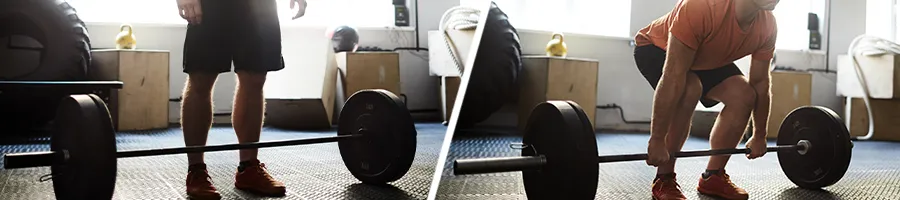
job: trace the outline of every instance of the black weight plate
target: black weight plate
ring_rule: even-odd
[[[51,166],[53,187],[57,199],[111,199],[114,191],[117,171],[115,133],[107,106],[97,95],[72,95],[64,98],[60,101],[54,121],[54,129],[51,141],[51,149],[56,152],[67,152],[69,158],[67,162],[61,163],[55,163]]]
[[[779,163],[786,176],[799,187],[810,189],[818,189],[832,185],[842,178],[849,166],[851,157],[852,147],[848,129],[836,113],[827,108],[816,106],[805,106],[796,109],[789,113],[782,123],[778,133],[777,145],[795,145],[801,140],[808,140],[812,147],[802,156],[798,151],[784,150],[778,152]]]
[[[365,183],[374,184],[381,184],[397,180],[406,174],[412,164],[416,150],[416,140],[417,133],[411,115],[400,98],[386,90],[376,89],[357,91],[347,100],[341,111],[339,118],[338,135],[363,134],[364,137],[356,139],[342,140],[338,142],[341,155],[348,170],[358,179]]]
[[[569,101],[550,101],[537,105],[533,110],[528,120],[522,141],[526,146],[522,151],[523,156],[545,155],[548,163],[540,170],[530,170],[522,172],[524,185],[528,199],[593,199],[596,193],[599,167],[596,160],[598,155],[594,130],[587,116],[576,103]]]

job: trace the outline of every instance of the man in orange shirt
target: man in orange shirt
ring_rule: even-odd
[[[755,129],[752,138],[746,143],[751,152],[746,156],[752,160],[765,154],[766,143],[765,138],[770,99],[769,90],[770,63],[774,55],[776,36],[776,23],[772,12],[779,0],[681,0],[672,11],[639,31],[635,38],[634,57],[639,70],[655,90],[652,113],[651,132],[648,147],[648,164],[657,167],[657,175],[652,184],[653,199],[685,199],[675,179],[674,167],[676,161],[669,156],[681,150],[689,131],[693,112],[698,101],[706,107],[711,107],[721,102],[725,105],[718,117],[710,136],[710,149],[727,149],[736,147],[752,114]],[[710,156],[706,171],[701,176],[697,190],[702,194],[728,199],[748,199],[747,192],[732,183],[724,168],[730,156]],[[750,54],[752,60],[748,79],[733,62]]]

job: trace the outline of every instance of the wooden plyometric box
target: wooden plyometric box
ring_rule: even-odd
[[[461,80],[461,77],[452,77],[446,76],[442,78],[441,92],[442,100],[442,104],[443,118],[445,122],[449,122],[456,99],[460,84]]]
[[[874,123],[874,132],[872,140],[900,141],[900,132],[896,131],[900,129],[900,103],[900,99],[870,99],[873,113]],[[845,113],[845,117],[849,119],[847,125],[852,137],[865,136],[869,130],[868,124],[869,120],[864,100],[860,98],[852,98],[850,106],[850,113]]]
[[[599,62],[595,60],[538,56],[525,56],[523,59],[523,71],[519,77],[520,85],[518,109],[518,128],[524,129],[528,118],[532,109],[538,104],[550,100],[570,100],[575,102],[581,106],[590,119],[593,126],[595,119]]]
[[[266,98],[266,112],[265,123],[279,128],[307,130],[314,129],[327,129],[331,128],[336,117],[334,108],[336,101],[335,96],[335,87],[337,79],[337,69],[331,61],[330,64],[326,64],[326,69],[324,75],[324,81],[322,84],[322,92],[320,98]]]
[[[428,63],[430,75],[437,76],[457,77],[461,76],[458,65],[464,65],[464,62],[467,60],[473,45],[473,40],[476,30],[455,30],[451,29],[442,31],[428,31],[428,46],[435,50],[429,51]]]
[[[691,123],[691,127],[689,131],[689,134],[694,137],[702,138],[707,139],[709,138],[716,120],[720,112],[715,110],[707,109],[703,110],[695,110],[692,117]]]
[[[146,50],[93,50],[92,55],[92,65],[90,70],[90,78],[96,80],[103,80],[120,81],[125,84],[121,90],[111,90],[108,105],[115,126],[118,131],[141,130],[167,128],[169,124],[168,108],[169,102],[169,67],[170,59],[168,51]]]
[[[856,58],[866,82],[870,97],[877,99],[896,99],[900,98],[900,67],[900,55],[890,54],[870,56],[856,56]],[[848,55],[839,55],[837,65],[837,95],[858,98],[865,96],[859,81],[856,68],[852,61]]]
[[[399,96],[401,95],[400,85],[399,54],[395,52],[341,52],[336,54],[337,65],[340,70],[342,87],[343,91],[341,99],[345,100],[351,96],[355,92],[365,89],[385,89]]]
[[[265,124],[279,128],[300,130],[323,129],[330,129],[337,118],[337,113],[341,111],[335,109],[340,106],[337,97],[338,70],[336,56],[332,49],[331,43],[321,43],[326,45],[325,58],[323,63],[325,70],[321,71],[321,76],[315,72],[310,77],[321,78],[322,81],[317,84],[310,83],[310,88],[321,87],[314,95],[308,95],[303,92],[299,92],[296,87],[280,87],[272,88],[273,92],[267,94],[272,96],[265,98],[266,103]],[[297,80],[291,72],[300,73],[310,73],[309,70],[300,69],[296,71],[282,71],[284,77],[274,77],[268,81],[277,81],[274,83],[290,84]]]
[[[767,138],[777,138],[781,124],[785,117],[793,110],[801,106],[811,105],[812,77],[811,73],[802,72],[780,71],[773,71],[771,74],[771,84],[770,88],[771,94],[770,108],[767,129]]]

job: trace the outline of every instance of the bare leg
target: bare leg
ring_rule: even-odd
[[[702,86],[697,76],[693,73],[688,73],[685,92],[679,101],[679,106],[676,111],[674,120],[670,124],[666,138],[667,149],[669,150],[670,154],[680,151],[686,140],[690,129],[691,121],[696,106],[702,93]],[[661,165],[657,168],[657,174],[669,174],[674,172],[675,163],[676,159],[673,159],[668,162]]]
[[[232,123],[237,136],[240,143],[250,143],[259,141],[261,129],[263,121],[264,107],[263,88],[266,78],[266,73],[237,71],[238,82],[234,100],[232,119]],[[240,152],[240,161],[247,161],[257,159],[257,149],[242,149]]]
[[[181,106],[181,123],[186,146],[201,146],[206,144],[209,129],[212,123],[213,112],[212,109],[212,90],[217,78],[218,74],[214,73],[189,73],[183,93],[183,98]],[[188,153],[188,164],[197,164],[204,163],[203,157],[203,153]]]
[[[735,148],[740,141],[743,134],[746,128],[751,112],[755,105],[755,91],[743,76],[733,76],[728,78],[711,90],[708,95],[710,98],[718,100],[725,104],[717,118],[710,136],[710,143],[711,149],[724,149]],[[712,170],[719,170],[724,169],[731,155],[710,156],[707,169]]]

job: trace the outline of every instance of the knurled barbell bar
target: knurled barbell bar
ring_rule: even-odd
[[[531,199],[594,199],[598,183],[599,163],[647,160],[647,154],[604,155],[598,156],[597,145],[593,127],[588,117],[577,103],[570,101],[549,101],[536,106],[529,117],[522,143],[510,146],[522,149],[521,157],[509,157],[462,159],[454,161],[453,171],[455,175],[522,171],[523,181],[527,197]],[[767,152],[777,152],[781,167],[787,178],[801,188],[816,189],[832,185],[842,178],[850,164],[852,145],[847,128],[836,114],[828,108],[817,106],[803,106],[791,111],[783,121],[778,133],[777,146],[767,147]],[[749,148],[685,151],[674,154],[673,157],[690,157],[735,154],[750,154]]]
[[[122,158],[247,149],[337,142],[343,161],[350,172],[362,182],[372,184],[382,184],[397,180],[407,173],[412,164],[416,149],[416,131],[412,118],[400,98],[386,90],[373,89],[356,92],[350,97],[342,108],[339,118],[337,136],[251,143],[183,147],[141,150],[116,151],[115,133],[107,106],[98,96],[90,94],[72,95],[62,100],[58,108],[51,140],[51,151],[7,154],[4,157],[4,169],[10,169],[46,166],[50,166],[54,190],[57,199],[110,199],[113,195],[117,171],[117,158]]]

